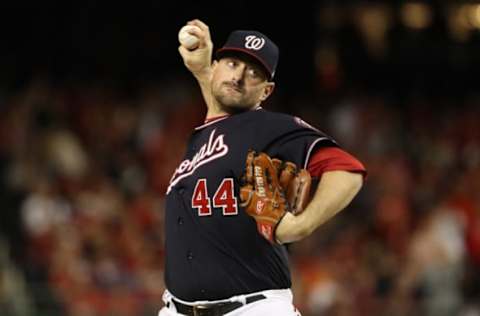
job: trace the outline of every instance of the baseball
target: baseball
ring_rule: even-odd
[[[184,25],[180,30],[178,35],[178,39],[181,45],[190,50],[192,50],[196,49],[199,45],[199,38],[196,36],[189,33],[192,29],[196,29],[200,32],[200,28],[196,26],[192,25]]]

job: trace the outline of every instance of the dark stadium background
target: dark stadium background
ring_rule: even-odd
[[[480,64],[480,1],[237,1],[233,2],[173,1],[104,2],[92,1],[1,2],[0,9],[0,315],[154,315],[161,305],[162,278],[162,204],[165,185],[179,160],[190,129],[202,121],[204,113],[200,93],[177,52],[177,31],[188,19],[200,18],[210,26],[213,43],[218,49],[232,29],[259,29],[280,46],[280,62],[276,77],[276,91],[265,107],[297,115],[328,133],[363,161],[370,172],[364,189],[350,207],[309,238],[291,247],[295,301],[304,315],[480,315],[480,199],[480,103],[479,92]],[[106,210],[100,219],[90,213],[88,208]],[[98,204],[88,204],[89,197]]]

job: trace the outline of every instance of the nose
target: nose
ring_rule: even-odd
[[[245,75],[246,70],[246,66],[243,64],[241,64],[237,66],[233,72],[232,76],[232,80],[237,83],[243,83]]]

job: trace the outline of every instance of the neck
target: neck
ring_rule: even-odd
[[[229,112],[223,109],[223,108],[214,97],[212,97],[209,104],[208,105],[208,109],[206,117],[207,120],[212,118],[224,115],[227,115],[231,113],[227,113]]]
[[[206,120],[220,116],[227,115],[232,115],[241,113],[258,109],[260,106],[260,102],[257,104],[249,108],[244,108],[230,107],[224,106],[218,103],[218,101],[213,98],[212,102],[209,104],[212,106],[208,106],[208,112],[207,110]]]
[[[227,115],[233,115],[246,112],[251,111],[258,109],[261,105],[256,105],[248,109],[242,108],[233,108],[235,107],[230,108],[220,109],[216,110],[211,108],[209,108],[206,116],[206,120],[208,120],[217,117]]]

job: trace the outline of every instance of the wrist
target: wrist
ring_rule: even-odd
[[[292,213],[288,212],[287,211],[280,222],[279,222],[277,228],[276,226],[275,238],[278,244],[282,244],[292,242],[296,240],[295,238],[295,234],[292,229],[296,226],[295,221],[296,223],[296,218]]]
[[[289,212],[287,212],[278,225],[276,231],[276,239],[279,244],[294,242],[302,239],[310,235],[313,231],[311,226],[309,222],[305,220],[305,216],[295,215]]]
[[[210,84],[211,77],[212,71],[210,66],[206,66],[198,70],[192,71],[192,73],[193,75],[200,84]]]

